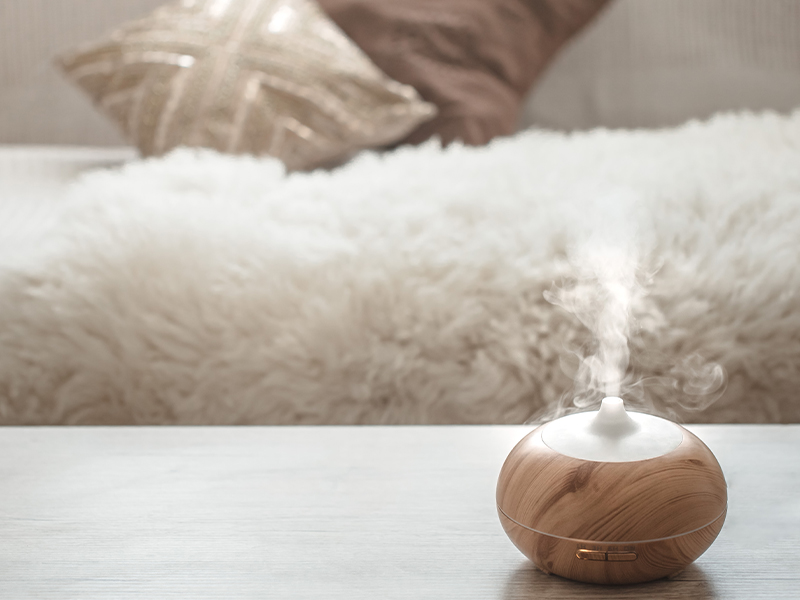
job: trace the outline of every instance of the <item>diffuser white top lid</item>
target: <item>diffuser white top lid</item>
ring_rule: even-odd
[[[615,397],[606,397],[602,402],[600,410],[572,414],[546,424],[543,429],[542,439],[545,444],[558,453],[578,459],[603,462],[623,462],[645,460],[661,456],[675,449],[684,440],[681,428],[667,420],[647,414],[626,411],[622,399]]]

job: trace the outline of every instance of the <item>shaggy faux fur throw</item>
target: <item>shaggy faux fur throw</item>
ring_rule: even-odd
[[[5,423],[516,423],[547,411],[571,393],[572,357],[591,345],[591,336],[579,318],[544,298],[575,278],[568,251],[584,237],[618,237],[621,223],[635,230],[642,292],[634,305],[630,377],[663,383],[673,367],[690,355],[721,364],[729,376],[724,394],[704,410],[689,412],[674,385],[652,385],[642,396],[653,410],[690,421],[800,421],[800,112],[792,115],[729,115],[662,131],[595,131],[573,134],[531,131],[479,148],[425,146],[362,156],[333,172],[285,175],[279,162],[188,150],[84,176],[70,190],[66,211],[37,260],[0,277],[0,422]]]

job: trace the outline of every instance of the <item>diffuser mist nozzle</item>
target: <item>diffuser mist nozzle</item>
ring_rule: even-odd
[[[611,396],[603,399],[599,410],[591,423],[590,428],[593,433],[610,437],[621,437],[633,433],[639,429],[639,427],[634,420],[630,417],[625,409],[623,399]]]
[[[681,443],[683,436],[680,428],[670,421],[648,414],[626,411],[622,398],[610,396],[603,399],[599,410],[572,414],[546,424],[542,433],[542,441],[553,450],[570,457],[599,462],[623,462],[644,460],[663,455],[673,450]]]

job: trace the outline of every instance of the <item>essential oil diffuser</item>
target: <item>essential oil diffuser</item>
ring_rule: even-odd
[[[502,466],[497,489],[497,505],[501,523],[514,545],[543,571],[578,581],[605,584],[629,584],[657,579],[677,573],[699,557],[713,543],[724,523],[727,505],[726,483],[718,462],[707,446],[689,431],[663,418],[626,411],[620,398],[604,398],[600,410],[573,414],[538,427],[515,446]]]

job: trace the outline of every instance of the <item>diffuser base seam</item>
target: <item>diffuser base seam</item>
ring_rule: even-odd
[[[541,531],[520,523],[511,517],[497,504],[497,510],[509,520],[523,528],[535,533],[559,539],[589,544],[629,545],[649,543],[663,541],[673,539],[694,533],[708,527],[717,521],[725,515],[727,511],[727,504],[719,515],[706,524],[689,531],[682,533],[664,537],[645,540],[629,541],[618,541],[590,540],[561,536]]]

